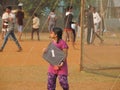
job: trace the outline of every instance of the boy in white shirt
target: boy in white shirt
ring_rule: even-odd
[[[98,28],[101,21],[101,17],[99,16],[98,11],[97,13],[94,6],[93,11],[93,15],[94,27],[95,32],[98,32]]]
[[[99,30],[99,25],[101,21],[101,17],[99,16],[98,11],[97,13],[95,7],[93,7],[93,16],[94,28],[93,41],[94,42],[96,35],[100,40],[102,44],[103,40],[98,34]]]
[[[40,22],[39,18],[38,18],[36,13],[35,12],[33,19],[33,23],[31,35],[31,40],[33,40],[33,36],[34,32],[38,32],[37,33],[38,40],[40,40],[39,35],[39,30]]]

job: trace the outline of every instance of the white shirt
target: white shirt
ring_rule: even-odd
[[[38,27],[39,29],[40,21],[38,17],[34,17],[33,20],[33,28],[37,29]]]
[[[56,14],[54,12],[50,12],[49,17],[48,15],[49,24],[55,24],[56,22]]]
[[[94,13],[93,14],[93,18],[94,24],[96,24],[100,23],[101,19],[101,18],[97,12],[96,12]]]
[[[76,28],[76,24],[74,23],[73,24],[72,22],[71,27],[74,31]]]
[[[8,13],[6,11],[4,14],[3,12],[2,18],[3,20],[8,19]]]
[[[3,13],[2,17],[2,21],[4,25],[8,25],[7,30],[7,31],[11,31],[14,30],[15,17],[16,16],[12,13],[8,13],[7,12]],[[5,21],[5,22],[4,23],[4,21]]]
[[[71,12],[67,11],[66,14],[66,16],[70,14],[74,15],[73,14],[73,12]]]
[[[9,16],[7,12],[5,12],[4,14],[3,12],[2,18],[2,22],[4,25],[9,25],[7,23],[3,23],[4,21],[7,22],[7,20]]]

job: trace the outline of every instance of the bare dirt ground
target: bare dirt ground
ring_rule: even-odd
[[[45,33],[42,33],[41,35],[41,39],[40,41],[34,40],[30,40],[30,35],[25,34],[23,37],[24,38],[22,42],[20,42],[21,46],[22,46],[23,50],[22,52],[16,52],[17,48],[17,47],[13,41],[11,40],[9,40],[3,52],[0,52],[0,90],[48,90],[46,89],[47,81],[47,70],[48,64],[42,57],[42,52],[43,48],[47,46],[50,40],[48,39],[49,35]],[[80,72],[79,65],[80,67],[80,47],[79,38],[76,43],[76,48],[78,49],[73,49],[69,42],[68,44],[69,46],[68,64],[69,72],[69,78],[68,76],[69,82],[70,90],[120,90],[120,76],[117,78],[110,77],[102,75],[94,74],[83,71]],[[90,56],[93,58],[91,59],[96,59],[99,61],[95,61],[98,63],[104,66],[108,64],[111,65],[120,65],[120,55],[119,57],[120,51],[120,46],[116,46],[111,44],[116,44],[116,41],[107,39],[103,45],[99,45],[97,40],[95,45],[86,45],[85,43],[85,53]],[[57,80],[57,89],[55,90],[62,90]],[[2,44],[2,40],[0,40],[0,45]],[[88,58],[85,58],[87,64],[87,62]],[[112,64],[109,62],[113,62]]]

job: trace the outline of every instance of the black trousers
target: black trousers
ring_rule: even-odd
[[[37,34],[38,40],[40,40],[39,35],[39,28],[35,29],[36,28],[33,28],[31,34],[31,39],[33,39],[34,35],[33,37],[34,33],[35,31]]]
[[[93,37],[93,29],[92,28],[88,28],[87,35],[87,43],[90,44],[92,43]]]

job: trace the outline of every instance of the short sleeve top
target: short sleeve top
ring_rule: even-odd
[[[52,65],[49,66],[48,71],[49,72],[55,74],[68,75],[68,71],[67,62],[66,59],[63,65],[60,70],[54,70],[54,66]],[[52,42],[55,46],[62,50],[64,49],[68,49],[68,45],[67,44],[64,40],[60,40],[59,43],[56,43]]]

